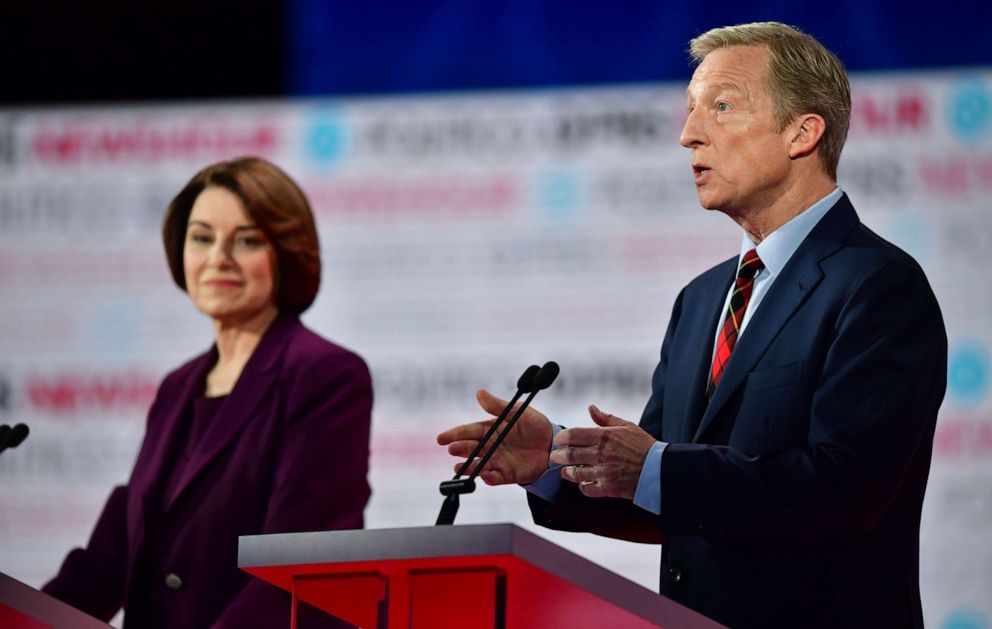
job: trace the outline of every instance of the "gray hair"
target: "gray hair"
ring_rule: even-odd
[[[836,181],[838,163],[849,129],[851,110],[850,86],[844,66],[837,57],[813,37],[792,26],[776,22],[759,22],[712,29],[692,39],[689,45],[689,53],[695,63],[699,63],[713,50],[737,46],[765,46],[771,53],[768,67],[769,89],[775,108],[775,118],[781,130],[799,115],[812,112],[823,117],[826,128],[818,147],[821,166],[828,176]]]

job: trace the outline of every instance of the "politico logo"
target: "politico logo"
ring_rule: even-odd
[[[583,194],[581,179],[576,172],[566,169],[553,169],[538,175],[535,185],[535,192],[537,204],[550,218],[556,221],[573,217],[581,203]]]
[[[852,99],[850,135],[853,140],[865,136],[885,136],[918,134],[928,130],[931,125],[933,107],[927,95],[915,86],[908,86],[893,92],[874,90],[861,86],[856,86]]]
[[[989,355],[983,344],[975,341],[966,341],[955,344],[950,350],[948,361],[948,390],[951,401],[960,406],[975,406],[981,404],[988,395],[990,383],[990,362]]]
[[[979,144],[988,138],[992,129],[992,92],[987,81],[979,77],[959,80],[951,89],[947,103],[947,119],[952,130],[958,139],[964,144],[973,145]]]
[[[307,150],[311,159],[318,162],[337,160],[345,147],[358,156],[368,158],[458,159],[464,157],[492,157],[499,158],[542,151],[572,155],[603,149],[641,149],[670,148],[677,137],[675,118],[660,97],[631,102],[615,98],[587,96],[548,102],[536,98],[515,100],[512,105],[500,107],[468,100],[456,108],[446,101],[445,106],[372,109],[369,115],[355,119],[350,126],[343,125],[338,114],[320,115],[307,132]]]
[[[146,118],[130,121],[103,120],[80,118],[41,124],[28,135],[28,149],[31,159],[52,165],[158,163],[166,161],[200,161],[222,159],[244,154],[270,155],[278,145],[279,131],[275,124],[263,121],[238,124],[218,115],[194,120],[179,118]]]
[[[306,155],[312,163],[322,167],[334,165],[340,162],[348,150],[349,138],[349,128],[344,119],[343,115],[337,108],[329,106],[320,109],[313,117],[305,129],[302,144]]]
[[[972,193],[986,193],[992,190],[992,154],[982,154],[963,150],[955,153],[945,153],[941,155],[924,155],[919,161],[919,176],[923,186],[927,191],[942,195],[966,195]]]
[[[982,612],[976,609],[968,607],[954,609],[944,618],[940,625],[940,629],[988,629],[990,626],[989,617]]]
[[[110,415],[114,412],[144,414],[150,406],[158,387],[158,379],[146,373],[136,371],[108,372],[95,372],[91,370],[79,370],[47,374],[31,374],[26,376],[21,384],[19,410],[37,415],[44,415],[68,418],[84,412],[99,411]]]

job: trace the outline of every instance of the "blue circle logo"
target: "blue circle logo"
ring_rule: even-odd
[[[954,610],[946,616],[941,624],[941,629],[988,629],[989,625],[985,615],[978,610],[965,608]]]
[[[969,342],[960,345],[950,352],[948,364],[948,388],[956,402],[968,405],[974,405],[980,403],[986,396],[989,386],[989,357],[983,346],[975,342]]]
[[[553,171],[543,175],[539,181],[537,188],[538,203],[554,217],[563,218],[572,214],[577,207],[581,196],[581,188],[578,177],[575,173],[568,171]]]
[[[340,115],[335,109],[329,108],[319,111],[305,131],[304,144],[307,155],[311,161],[321,166],[329,166],[340,160],[344,153],[347,145],[347,128]]]
[[[951,127],[960,140],[967,143],[976,143],[985,138],[992,127],[992,91],[984,80],[976,78],[960,81],[951,93],[948,112]]]

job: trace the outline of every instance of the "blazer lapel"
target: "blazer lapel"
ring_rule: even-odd
[[[194,360],[173,399],[168,401],[166,409],[159,415],[150,418],[143,448],[148,448],[147,464],[136,465],[133,475],[127,484],[134,499],[129,501],[127,518],[128,528],[129,557],[133,560],[142,541],[145,528],[143,524],[148,508],[147,501],[153,497],[163,479],[167,477],[167,467],[173,465],[171,455],[175,441],[185,433],[181,430],[185,412],[193,398],[201,393],[207,372],[216,361],[216,351],[212,349]],[[139,462],[147,455],[140,453]],[[129,564],[128,571],[133,567]]]
[[[857,216],[845,194],[811,232],[793,255],[771,287],[736,345],[719,384],[714,392],[693,440],[698,443],[715,423],[721,409],[736,390],[745,382],[748,375],[785,324],[823,277],[819,262],[839,249],[845,236],[858,222]]]
[[[279,359],[295,317],[284,315],[277,318],[263,336],[227,398],[221,405],[197,446],[179,481],[166,500],[164,511],[168,512],[191,483],[204,469],[213,460],[231,443],[251,417],[256,409],[266,399],[275,383],[278,372]]]
[[[723,305],[736,271],[737,259],[733,257],[717,275],[717,279],[706,288],[698,310],[691,318],[693,328],[684,347],[686,358],[678,363],[687,365],[686,376],[688,386],[681,388],[681,394],[685,397],[683,406],[684,410],[680,442],[691,442],[706,410],[705,390],[710,371],[712,356],[705,348],[712,348],[717,322],[723,314]]]

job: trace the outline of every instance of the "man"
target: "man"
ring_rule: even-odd
[[[528,411],[481,476],[487,484],[525,483],[535,521],[545,526],[663,544],[660,593],[732,627],[922,627],[918,574],[919,525],[936,417],[946,384],[946,337],[939,308],[922,270],[909,256],[865,228],[835,180],[850,115],[850,87],[842,64],[814,38],[781,23],[760,23],[715,29],[692,40],[690,51],[698,65],[687,90],[688,116],[679,142],[689,150],[701,206],[726,213],[745,231],[740,255],[697,276],[677,297],[654,377],[652,394],[638,426],[589,406],[595,428],[559,429],[536,410]],[[467,456],[487,423],[481,422],[450,429],[437,438],[455,456]],[[479,405],[494,415],[504,402],[480,390]]]

